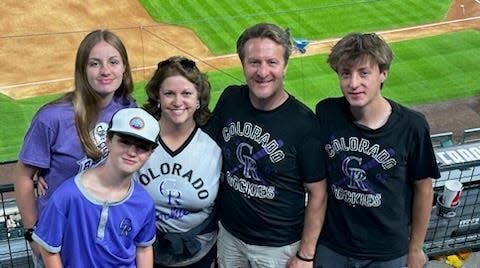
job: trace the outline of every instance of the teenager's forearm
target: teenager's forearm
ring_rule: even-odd
[[[432,208],[433,197],[432,180],[429,178],[421,180],[414,182],[414,195],[412,213],[412,225],[409,246],[409,251],[415,251],[422,250],[422,248],[424,241],[429,222],[431,212]]]
[[[41,248],[41,255],[44,262],[46,268],[63,268],[63,265],[60,254],[58,253],[52,253],[48,252],[43,248]]]
[[[153,259],[153,249],[152,245],[147,247],[137,247],[136,258],[136,264],[138,268],[149,268],[153,267],[154,262]]]
[[[36,171],[35,169],[24,164],[19,162],[16,167],[15,174],[14,184],[15,190],[15,195],[18,208],[22,218],[24,228],[32,228],[35,224],[37,220],[37,212],[35,202],[35,195],[33,177]]]

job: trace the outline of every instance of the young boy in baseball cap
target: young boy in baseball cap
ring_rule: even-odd
[[[159,132],[159,125],[156,119],[141,108],[126,108],[115,113],[107,131],[107,144],[109,154],[104,164],[78,174],[64,182],[52,196],[40,216],[32,237],[38,243],[42,246],[42,257],[47,267],[93,267],[153,267],[152,245],[155,240],[155,213],[153,201],[147,192],[130,177],[147,161],[157,144]]]

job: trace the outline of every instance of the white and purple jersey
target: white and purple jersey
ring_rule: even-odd
[[[155,202],[157,227],[160,232],[167,233],[184,233],[201,224],[207,219],[212,212],[219,187],[221,164],[221,151],[216,142],[198,127],[180,148],[173,152],[160,140],[160,145],[155,150],[149,159],[133,177],[150,193]],[[216,240],[216,231],[209,233],[197,235],[196,239],[202,244],[201,249],[195,256],[183,259],[170,256],[165,250],[153,248],[162,255],[159,261],[164,265],[181,266],[193,263],[202,258],[213,246]]]

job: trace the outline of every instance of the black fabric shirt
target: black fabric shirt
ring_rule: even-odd
[[[413,182],[427,177],[436,178],[440,176],[430,138],[428,125],[423,115],[389,100],[392,112],[386,124],[378,129],[374,130],[355,124],[346,99],[342,97],[326,99],[316,105],[316,115],[320,123],[321,135],[323,147],[322,162],[326,163],[325,169],[328,187],[328,202],[326,216],[320,239],[320,243],[343,255],[360,258],[387,260],[399,257],[407,253],[412,217],[413,191]]]
[[[222,150],[223,158],[223,179],[219,201],[221,222],[226,229],[238,238],[249,244],[267,246],[283,246],[300,240],[303,229],[305,210],[305,189],[303,183],[316,182],[322,179],[318,164],[319,157],[318,122],[310,109],[291,96],[279,107],[271,111],[261,111],[254,108],[248,99],[248,86],[232,86],[225,89],[214,110],[214,117],[211,122],[217,122],[217,141]]]

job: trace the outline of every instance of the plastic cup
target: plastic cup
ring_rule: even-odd
[[[461,194],[463,186],[462,183],[457,180],[449,180],[445,182],[442,199],[442,204],[446,207],[452,208],[457,206],[460,199]]]

